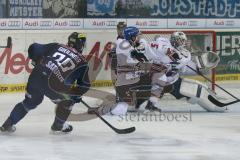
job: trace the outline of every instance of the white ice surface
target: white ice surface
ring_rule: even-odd
[[[145,121],[143,116],[130,122],[117,117],[104,116],[110,123],[120,128],[135,126],[136,130],[134,133],[126,135],[118,135],[106,126],[101,120],[97,119],[81,122],[70,122],[74,127],[72,134],[62,135],[55,135],[49,134],[51,124],[54,118],[54,106],[46,97],[44,102],[36,109],[28,114],[17,126],[17,131],[10,135],[0,135],[0,160],[166,160],[240,160],[240,104],[236,104],[228,107],[228,110],[224,113],[208,113],[195,105],[193,106],[182,101],[174,100],[162,100],[160,105],[166,115],[173,114],[181,114],[188,113],[191,109],[191,120],[184,122],[170,121]],[[5,120],[16,103],[23,100],[24,94],[10,94],[8,95],[0,95],[0,120],[1,124]],[[239,86],[233,85],[225,85],[231,92],[240,97]],[[74,110],[84,110],[82,105],[76,105]],[[87,99],[88,103],[91,105],[97,104],[93,100]]]

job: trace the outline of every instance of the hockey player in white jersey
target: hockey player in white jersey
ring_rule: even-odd
[[[110,62],[111,66],[111,79],[114,87],[115,87],[115,83],[117,78],[117,61],[116,50],[116,46],[114,46],[111,51],[110,53],[109,51],[109,57],[111,58]],[[128,26],[127,25],[125,22],[119,22],[117,25],[117,39],[116,37],[117,41],[119,39],[124,39],[123,34],[123,29]]]
[[[191,53],[185,48],[185,44],[187,40],[186,35],[182,32],[174,32],[171,36],[170,40],[165,38],[160,37],[156,39],[157,40],[149,43],[148,45],[146,41],[141,41],[145,48],[145,54],[148,60],[152,61],[153,64],[157,64],[162,65],[167,67],[163,68],[162,72],[154,73],[152,77],[152,83],[151,96],[147,105],[151,105],[155,106],[163,95],[167,87],[171,86],[172,90],[170,93],[178,99],[185,97],[187,98],[189,102],[196,103],[200,105],[203,108],[208,111],[216,111],[221,112],[226,109],[223,107],[219,107],[211,103],[208,99],[209,94],[214,96],[214,93],[204,84],[198,81],[179,77],[179,73],[184,73],[188,69],[187,66],[191,64],[191,67],[194,64],[196,69],[207,68],[211,68],[215,67],[219,61],[219,57],[215,54],[209,53],[202,54],[202,56],[195,57],[196,64],[194,63],[192,61]],[[211,54],[215,57],[213,62],[205,58],[207,54]]]
[[[151,82],[150,76],[147,74],[143,76],[142,76],[140,72],[136,71],[136,69],[138,66],[139,62],[143,62],[147,60],[143,53],[136,54],[136,49],[139,45],[140,35],[141,34],[138,28],[134,27],[126,27],[123,31],[123,33],[124,39],[120,38],[116,41],[116,45],[117,65],[117,79],[115,84],[116,88],[116,93],[119,98],[118,101],[117,105],[114,109],[110,110],[113,115],[125,115],[129,107],[129,105],[134,105],[132,100],[133,94],[132,96],[131,88],[137,87],[144,84],[150,84]],[[133,58],[134,55],[138,55],[136,56]]]

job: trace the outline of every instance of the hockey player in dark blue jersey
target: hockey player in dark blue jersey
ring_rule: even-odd
[[[50,98],[57,106],[55,119],[51,127],[52,131],[57,132],[71,132],[73,128],[70,124],[65,123],[71,111],[74,104],[80,102],[81,96],[90,89],[90,84],[88,74],[88,66],[86,61],[82,53],[86,41],[86,37],[80,33],[74,32],[69,36],[67,45],[55,43],[44,44],[39,44],[35,43],[31,45],[28,50],[29,58],[32,60],[34,67],[29,77],[26,90],[25,99],[21,102],[16,105],[10,114],[10,115],[1,127],[0,130],[3,132],[14,132],[16,129],[14,125],[18,123],[29,111],[36,108],[43,100],[44,96]]]

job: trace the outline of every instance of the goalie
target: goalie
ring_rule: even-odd
[[[226,108],[222,107],[218,107],[208,100],[208,95],[216,96],[211,89],[209,89],[207,85],[195,80],[184,78],[180,78],[180,75],[188,70],[187,64],[198,70],[204,69],[211,69],[217,66],[219,61],[219,57],[215,53],[211,52],[207,52],[200,55],[192,58],[191,54],[185,47],[187,39],[186,35],[182,32],[174,32],[171,36],[170,40],[165,38],[159,37],[155,41],[148,43],[143,40],[141,42],[145,49],[144,53],[147,58],[151,63],[152,81],[151,96],[148,101],[147,107],[154,106],[151,108],[157,108],[156,105],[158,101],[164,94],[168,92],[173,95],[176,99],[180,99],[184,97],[190,102],[199,104],[201,107],[210,112],[223,112]],[[153,70],[160,67],[158,66],[162,67],[162,71],[157,70],[157,72]]]

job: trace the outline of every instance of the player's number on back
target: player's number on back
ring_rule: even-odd
[[[61,68],[62,71],[65,72],[67,71],[75,68],[75,64],[74,63],[70,58],[66,57],[67,56],[59,52],[57,52],[53,54],[53,57],[56,58],[55,60],[60,68]]]

